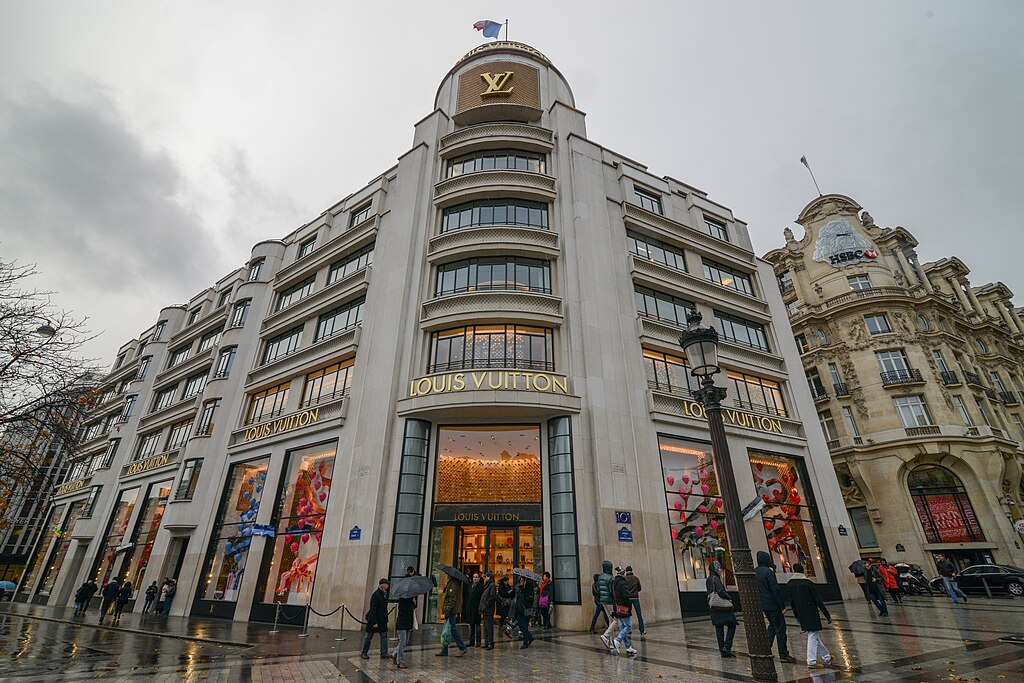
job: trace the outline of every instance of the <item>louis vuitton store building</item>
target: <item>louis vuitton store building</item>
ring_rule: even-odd
[[[107,394],[87,428],[84,447],[95,457],[68,476],[52,523],[67,531],[42,548],[20,586],[20,599],[63,605],[83,578],[127,575],[136,587],[170,575],[179,581],[172,614],[210,614],[238,620],[271,620],[279,604],[284,620],[300,620],[308,605],[325,614],[344,602],[358,613],[380,575],[401,576],[410,565],[427,575],[440,564],[503,575],[516,566],[553,573],[558,627],[585,630],[592,610],[591,579],[603,560],[632,565],[644,582],[644,615],[654,622],[704,611],[705,566],[727,548],[705,417],[677,341],[693,309],[720,330],[728,432],[742,497],[767,503],[747,527],[754,549],[771,551],[783,582],[798,560],[831,597],[858,590],[842,570],[857,554],[850,527],[772,271],[753,254],[745,223],[694,186],[650,173],[645,167],[590,140],[569,84],[546,56],[524,44],[493,41],[463,56],[442,80],[431,112],[416,124],[411,147],[391,169],[289,235],[255,244],[248,263],[184,305],[164,308],[147,332],[124,346],[104,386]],[[426,622],[436,618],[436,599],[422,605]],[[310,624],[336,626],[336,619],[312,616]]]

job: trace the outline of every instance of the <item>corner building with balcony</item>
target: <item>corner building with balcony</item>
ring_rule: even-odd
[[[30,588],[34,599],[63,604],[83,577],[126,573],[136,586],[176,575],[179,589],[171,612],[260,620],[301,621],[307,605],[324,614],[345,603],[358,615],[380,576],[403,576],[409,565],[428,575],[440,564],[504,576],[515,566],[554,574],[556,625],[586,630],[592,613],[591,578],[605,560],[632,566],[643,581],[644,616],[653,622],[706,611],[705,564],[726,540],[706,424],[677,342],[693,307],[718,326],[730,396],[725,418],[743,498],[769,503],[749,525],[754,549],[772,550],[783,581],[799,559],[830,597],[849,591],[843,571],[856,549],[837,529],[849,524],[821,433],[801,422],[815,412],[805,381],[790,382],[787,368],[800,363],[786,321],[772,270],[752,252],[745,224],[696,188],[662,176],[591,141],[566,80],[544,55],[524,44],[496,41],[461,58],[440,84],[434,110],[416,125],[413,144],[393,168],[285,238],[257,244],[247,265],[186,305],[162,310],[156,327],[126,346],[107,384],[111,393],[92,444],[98,459],[63,498],[67,544],[54,544],[50,573]],[[427,623],[438,617],[435,594],[421,604]],[[310,624],[336,626],[338,617],[312,616]]]
[[[971,286],[966,265],[956,257],[921,264],[916,253],[918,242],[904,227],[880,227],[852,198],[834,194],[817,198],[805,207],[797,220],[806,233],[798,241],[787,228],[785,246],[764,256],[775,269],[802,357],[808,382],[862,555],[919,564],[933,572],[937,555],[942,553],[963,567],[974,564],[1024,565],[1023,539],[1012,524],[1024,516],[1024,318],[1011,302],[1012,293],[1001,283]]]

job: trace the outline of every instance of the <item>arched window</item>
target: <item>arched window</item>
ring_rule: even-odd
[[[928,543],[950,543],[984,541],[984,536],[964,487],[959,478],[948,469],[932,465],[925,465],[914,468],[908,479],[908,486]]]
[[[929,322],[927,318],[923,315],[918,315],[918,324],[920,328],[923,332],[928,332],[931,330]]]

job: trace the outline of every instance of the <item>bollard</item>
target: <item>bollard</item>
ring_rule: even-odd
[[[309,615],[311,611],[311,606],[310,602],[307,602],[307,608],[304,619],[303,632],[297,637],[302,638],[308,637],[308,627]]]
[[[347,607],[344,603],[341,608],[341,616],[339,630],[339,637],[335,638],[335,641],[343,641],[347,639],[343,634],[345,615],[346,610],[347,612]]]
[[[982,582],[986,592],[988,600],[989,599],[993,599],[993,597],[988,584],[985,578],[983,576],[982,578]]]
[[[278,629],[279,613],[280,615],[281,604],[277,602],[276,606],[273,630],[269,631],[270,634],[275,634],[279,632]]]

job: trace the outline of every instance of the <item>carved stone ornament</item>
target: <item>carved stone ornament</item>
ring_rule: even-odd
[[[861,213],[861,219],[862,225],[866,228],[870,228],[875,227],[875,223],[872,217],[869,212],[866,210]]]
[[[795,242],[794,234],[791,228],[787,227],[783,230],[784,237],[787,243]]]
[[[845,464],[841,464],[834,466],[842,496],[847,507],[866,505],[866,500],[864,495],[856,481],[852,476],[849,465]]]

